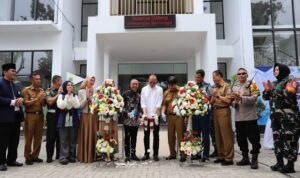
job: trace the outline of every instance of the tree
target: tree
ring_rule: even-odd
[[[270,25],[271,23],[271,15],[273,11],[273,22],[275,21],[280,11],[283,11],[283,7],[282,2],[272,1],[272,3],[270,6],[270,1],[265,1],[261,0],[261,1],[255,3],[253,2],[251,3],[252,13],[252,24],[255,25]]]
[[[41,77],[43,80],[43,88],[45,88],[50,87],[46,85],[49,85],[51,83],[52,69],[52,52],[44,52],[46,53],[46,57],[43,57],[38,60],[38,65],[39,67],[37,71],[41,76]]]
[[[41,4],[40,0],[32,0],[31,7],[31,16],[33,19],[42,20],[54,20],[54,10],[52,6],[48,4],[42,3]]]

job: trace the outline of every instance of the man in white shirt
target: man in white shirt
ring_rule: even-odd
[[[143,88],[141,92],[141,106],[143,110],[144,128],[145,128],[144,133],[144,141],[145,153],[143,158],[141,159],[144,161],[149,159],[150,149],[150,130],[153,130],[153,138],[154,136],[153,145],[153,158],[155,161],[159,161],[158,155],[159,145],[159,122],[158,118],[160,114],[160,109],[162,104],[163,96],[163,89],[159,86],[157,84],[157,78],[154,74],[150,75],[148,81],[148,85],[144,87]]]

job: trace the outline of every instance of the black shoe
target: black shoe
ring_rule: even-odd
[[[224,159],[217,159],[213,162],[216,163],[221,163],[225,161]]]
[[[179,161],[181,162],[185,162],[186,161],[186,157],[182,156],[181,156]]]
[[[7,171],[7,167],[5,165],[1,164],[0,167],[0,171]]]
[[[258,154],[253,154],[252,156],[251,165],[251,169],[258,169]]]
[[[130,158],[128,157],[126,157],[124,161],[126,164],[126,162],[130,162]]]
[[[47,158],[46,162],[49,163],[53,162],[53,159],[51,158]]]
[[[149,155],[144,155],[141,160],[144,161],[148,160],[149,159],[150,159]]]
[[[167,160],[172,160],[176,159],[176,156],[171,156],[171,155],[165,158]]]
[[[217,154],[216,149],[210,156],[211,158],[216,157],[218,156],[218,152]]]
[[[294,167],[294,163],[289,161],[287,164],[280,169],[279,168],[279,172],[284,173],[295,173]]]
[[[31,160],[33,161],[32,162],[42,163],[43,161],[43,160],[39,158],[35,158]]]
[[[76,163],[76,159],[69,159],[68,161],[71,163]]]
[[[232,162],[234,161],[229,161],[225,160],[220,164],[223,166],[227,166],[235,164]]]
[[[7,163],[7,166],[14,167],[19,167],[23,166],[23,164],[16,161],[12,163]]]
[[[63,160],[59,162],[59,163],[63,165],[67,165],[69,161],[67,160]]]
[[[278,170],[282,169],[283,165],[276,163],[275,165],[271,166],[270,167],[272,171],[280,171]]]
[[[153,160],[155,161],[159,161],[159,157],[157,156],[153,156]]]
[[[191,158],[191,160],[200,160],[201,159],[201,155],[192,155]]]
[[[130,159],[131,160],[136,161],[140,161],[140,160],[136,155],[132,155]]]
[[[204,157],[200,160],[203,162],[209,161],[209,158]]]
[[[272,171],[279,171],[284,166],[283,155],[280,154],[276,156],[277,163],[274,165],[270,167]]]
[[[61,156],[57,155],[56,155],[55,159],[58,160],[59,160],[59,157]]]
[[[27,165],[33,165],[33,161],[31,160],[26,160],[25,163]]]
[[[236,164],[236,165],[241,166],[251,165],[250,164],[249,158],[247,158],[243,157],[242,160],[238,161]]]

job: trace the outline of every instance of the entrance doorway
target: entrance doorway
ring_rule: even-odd
[[[187,64],[185,63],[155,63],[157,64],[149,63],[145,63],[139,64],[133,63],[131,64],[119,64],[118,67],[118,86],[119,90],[123,93],[125,91],[129,89],[130,80],[134,78],[137,79],[140,83],[139,92],[141,91],[142,87],[146,86],[148,81],[148,78],[150,74],[154,74],[157,76],[158,80],[158,85],[162,87],[165,91],[167,88],[167,81],[169,76],[176,76],[178,80],[178,85],[180,86],[184,85],[187,81]]]

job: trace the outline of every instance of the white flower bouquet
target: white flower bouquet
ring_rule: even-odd
[[[179,89],[177,98],[174,100],[172,104],[174,108],[173,112],[177,115],[182,116],[180,117],[185,117],[193,115],[203,115],[207,113],[208,108],[209,100],[205,91],[200,89],[197,84],[193,81],[189,81],[188,83]]]
[[[119,90],[115,87],[115,82],[111,79],[108,79],[104,80],[103,84],[98,87],[97,88],[95,93],[93,94],[92,99],[89,105],[90,111],[91,113],[101,115],[105,118],[112,118],[113,116],[122,112],[124,107],[124,102],[122,97],[120,94]]]

